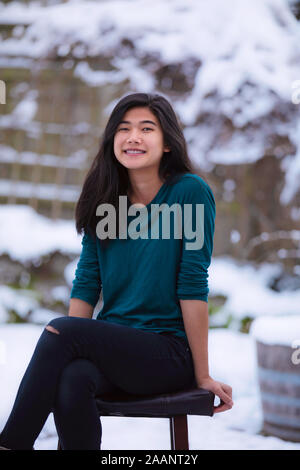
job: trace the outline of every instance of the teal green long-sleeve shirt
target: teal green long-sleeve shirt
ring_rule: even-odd
[[[170,184],[164,183],[152,201],[143,208],[136,209],[136,215],[128,216],[126,226],[126,238],[118,237],[110,240],[107,247],[103,248],[98,237],[94,240],[92,236],[85,231],[82,240],[82,249],[75,273],[70,298],[80,298],[95,307],[103,290],[103,307],[95,318],[154,332],[168,332],[187,339],[179,299],[199,299],[207,302],[209,290],[208,285],[208,269],[212,257],[216,210],[214,196],[208,184],[198,174],[186,173]],[[170,213],[169,233],[164,231],[163,218],[164,211],[158,210],[156,218],[151,213],[154,203],[160,207],[178,207],[178,211],[166,210]],[[145,238],[132,238],[128,227],[140,215],[142,223],[136,226],[136,231],[141,230]],[[200,204],[204,209],[204,219],[200,217]],[[195,237],[191,239],[192,231],[198,233],[198,243]],[[152,234],[151,227],[156,227],[156,239]],[[181,225],[181,233],[175,228]],[[201,245],[199,233],[203,235]]]

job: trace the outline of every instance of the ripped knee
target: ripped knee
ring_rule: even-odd
[[[58,330],[50,325],[48,325],[44,328],[47,330],[55,334],[58,334],[59,336],[60,332]]]

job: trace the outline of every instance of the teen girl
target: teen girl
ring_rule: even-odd
[[[215,380],[209,375],[208,360],[208,273],[213,247],[215,215],[215,201],[210,186],[194,171],[187,154],[186,143],[174,110],[163,96],[135,93],[122,98],[112,111],[103,134],[100,148],[87,174],[76,209],[76,229],[79,234],[83,234],[81,255],[77,267],[70,298],[69,315],[52,320],[45,328],[38,341],[32,357],[20,385],[12,410],[0,437],[0,446],[10,449],[32,449],[50,412],[53,412],[58,435],[63,449],[100,449],[102,432],[95,396],[120,390],[136,395],[173,392],[194,386],[210,390],[223,401],[213,411],[218,412],[230,409],[233,405],[231,387]],[[191,250],[191,242],[186,235],[191,227],[195,230],[195,221],[183,219],[182,238],[174,237],[174,224],[170,224],[169,237],[161,237],[161,228],[155,219],[158,237],[151,237],[151,206],[155,204],[170,208],[177,203],[184,211],[185,205],[204,206],[203,234],[204,242],[201,248]],[[128,229],[139,213],[129,215],[120,237],[119,196],[126,196],[129,209],[140,209],[149,224],[142,237],[137,237]],[[104,204],[114,205],[116,212],[116,235],[109,238],[99,237],[99,222],[105,224]],[[96,317],[92,317],[102,289],[103,307]]]

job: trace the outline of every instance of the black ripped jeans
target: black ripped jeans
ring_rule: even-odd
[[[59,334],[44,329],[38,341],[31,359],[20,384],[12,410],[0,437],[0,445],[12,449],[32,449],[35,441],[39,435],[50,412],[53,412],[59,439],[64,450],[100,450],[102,431],[100,416],[102,411],[97,409],[95,397],[102,394],[120,390],[137,395],[178,391],[195,385],[192,355],[186,340],[174,335],[159,334],[114,323],[99,320],[74,317],[59,317],[49,323]]]

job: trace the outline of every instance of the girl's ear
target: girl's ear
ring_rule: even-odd
[[[166,146],[165,148],[164,146],[164,152],[170,152],[171,151],[170,147]]]

